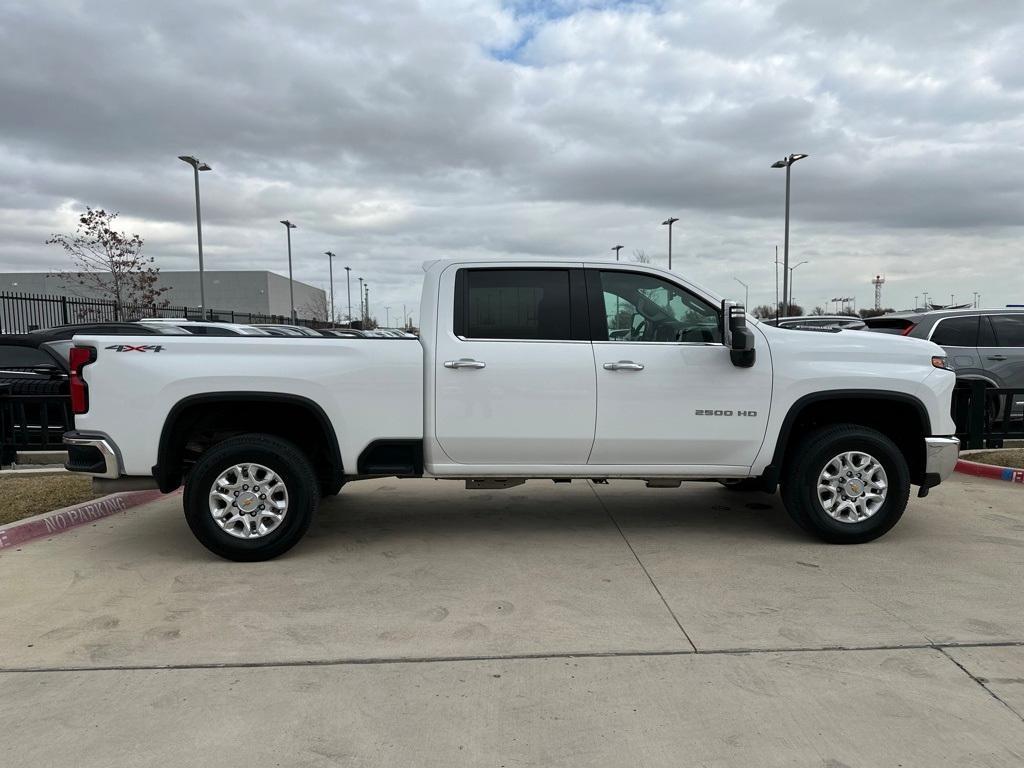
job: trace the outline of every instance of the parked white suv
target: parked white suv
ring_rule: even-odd
[[[425,264],[420,339],[165,338],[156,349],[140,350],[148,338],[78,336],[71,366],[77,430],[68,434],[69,468],[123,484],[153,483],[166,493],[185,483],[185,516],[193,532],[212,552],[236,560],[264,560],[288,550],[303,536],[322,496],[337,493],[345,483],[378,476],[431,477],[465,481],[469,488],[505,488],[532,478],[576,479],[640,478],[657,487],[717,480],[781,492],[786,508],[800,526],[831,543],[863,543],[886,533],[902,516],[912,484],[924,495],[952,471],[958,453],[949,406],[955,379],[940,348],[927,341],[854,332],[800,333],[761,324],[710,292],[668,271],[642,265],[609,263],[451,260]]]

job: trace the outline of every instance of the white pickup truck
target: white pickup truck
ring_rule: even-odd
[[[70,362],[75,431],[67,433],[68,469],[92,474],[111,490],[153,484],[167,494],[184,484],[184,516],[198,539],[217,555],[236,560],[266,560],[290,549],[305,534],[321,497],[338,493],[346,482],[384,476],[458,479],[471,488],[505,488],[531,479],[643,479],[652,487],[677,487],[681,481],[718,481],[731,488],[780,489],[787,510],[802,528],[832,543],[859,543],[881,536],[900,519],[912,484],[924,495],[953,470],[959,447],[950,410],[955,378],[940,347],[927,341],[855,331],[817,332],[770,327],[744,315],[742,309],[668,271],[637,264],[536,261],[439,260],[424,265],[421,339],[381,338],[345,339],[234,337],[76,336]]]

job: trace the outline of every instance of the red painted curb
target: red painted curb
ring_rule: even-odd
[[[25,543],[38,538],[52,536],[152,501],[164,495],[158,490],[145,490],[112,494],[98,499],[51,512],[44,516],[13,523],[0,529],[0,550]]]
[[[962,459],[958,459],[955,467],[955,471],[974,476],[1006,481],[1020,484],[1024,484],[1024,470],[978,463]]]

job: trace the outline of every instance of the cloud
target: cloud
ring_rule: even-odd
[[[210,268],[285,268],[282,217],[299,223],[294,240],[297,278],[323,284],[328,249],[370,281],[382,303],[416,303],[421,261],[445,255],[574,255],[605,258],[616,241],[664,258],[666,214],[679,215],[676,267],[726,293],[734,275],[752,284],[751,300],[768,301],[774,293],[772,257],[780,239],[784,174],[767,166],[791,150],[812,155],[793,169],[793,254],[811,260],[796,277],[812,304],[839,293],[871,295],[870,276],[886,270],[894,304],[909,304],[914,274],[928,279],[935,294],[975,289],[997,302],[1020,301],[1020,289],[1004,279],[1021,265],[1023,84],[1018,56],[1024,44],[1024,6],[1019,2],[815,2],[811,0],[629,3],[453,1],[312,2],[38,3],[13,1],[0,7],[0,271],[59,268],[63,255],[42,243],[86,204],[120,210],[125,227],[140,232],[164,269],[192,268],[194,261],[194,214],[190,171],[175,156],[194,153],[215,168],[202,176],[204,239]],[[964,253],[984,254],[964,272]]]

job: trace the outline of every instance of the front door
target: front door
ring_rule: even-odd
[[[435,368],[435,436],[442,450],[454,463],[470,465],[585,465],[594,440],[596,389],[593,350],[589,340],[583,268],[491,268],[453,267],[455,302],[449,322],[438,323]],[[442,280],[441,296],[452,283]]]
[[[600,465],[685,465],[750,467],[761,445],[765,434],[771,395],[772,376],[770,356],[762,349],[753,368],[733,367],[728,350],[722,343],[719,308],[682,287],[652,273],[612,269],[588,270],[597,379],[598,409],[596,435],[589,463]]]

